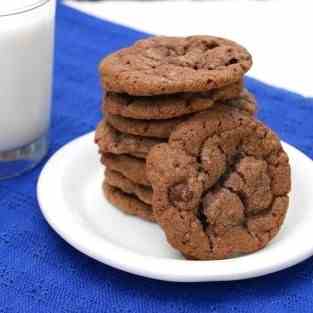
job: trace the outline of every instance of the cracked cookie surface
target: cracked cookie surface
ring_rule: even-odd
[[[102,106],[104,112],[115,115],[119,115],[127,118],[142,119],[168,119],[178,117],[189,114],[202,111],[212,107],[218,101],[233,99],[239,97],[243,90],[243,81],[236,82],[237,83],[217,89],[201,93],[183,93],[171,95],[166,95],[150,97],[140,97],[130,96],[126,94],[107,93]]]
[[[153,187],[153,208],[156,219],[163,229],[170,244],[190,259],[224,259],[256,251],[264,247],[278,232],[283,222],[288,206],[288,195],[291,184],[289,160],[281,145],[278,137],[262,123],[236,109],[220,105],[218,109],[197,114],[177,128],[170,137],[169,143],[156,146],[149,153],[146,166],[147,175]]]
[[[126,48],[114,53],[102,60],[99,69],[103,86],[108,91],[119,93],[126,93],[130,95],[146,96],[187,92],[205,92],[212,89],[228,85],[240,80],[245,73],[249,70],[252,64],[252,58],[248,51],[237,43],[226,39],[210,36],[170,37],[158,36],[137,41],[132,47]]]

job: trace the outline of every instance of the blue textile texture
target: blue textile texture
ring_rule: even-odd
[[[312,258],[296,266],[278,273],[259,278],[236,282],[187,284],[162,282],[143,278],[123,272],[97,262],[75,250],[64,241],[48,226],[40,212],[36,198],[36,182],[43,164],[28,174],[11,180],[0,182],[0,313],[62,313],[87,313],[92,312],[121,313],[160,313],[225,312],[229,313],[258,312],[313,312],[313,262]],[[57,13],[56,48],[52,129],[52,141],[49,156],[69,141],[83,134],[93,130],[100,117],[101,90],[97,72],[97,64],[103,56],[146,36],[147,34],[94,18],[60,4]],[[246,78],[247,87],[256,95],[260,107],[259,118],[268,124],[287,142],[295,146],[313,158],[313,99],[267,85],[253,79]]]

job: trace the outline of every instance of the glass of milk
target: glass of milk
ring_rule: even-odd
[[[0,0],[0,179],[16,176],[38,164],[47,153],[48,145],[48,137],[50,118],[54,40],[55,0]]]

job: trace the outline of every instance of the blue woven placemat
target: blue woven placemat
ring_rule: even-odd
[[[148,312],[165,313],[169,312],[182,313],[205,312],[313,312],[313,259],[281,272],[260,278],[237,282],[219,283],[184,284],[167,283],[146,279],[122,272],[99,263],[76,251],[55,234],[42,217],[36,199],[36,182],[41,166],[27,175],[8,181],[0,182],[0,313],[33,313],[48,312],[61,313],[98,312],[119,313]],[[101,95],[97,74],[97,64],[101,57],[147,35],[124,27],[95,19],[64,6],[59,6],[57,17],[56,60],[53,112],[51,154],[70,140],[93,129],[100,118],[99,110]],[[251,79],[247,79],[247,86],[257,96],[261,109],[259,117],[279,133],[284,140],[294,145],[313,158],[313,100],[290,92],[272,87]]]

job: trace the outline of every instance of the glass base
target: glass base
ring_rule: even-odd
[[[48,149],[48,142],[49,144],[48,134],[45,135],[31,143],[27,145],[13,150],[7,151],[0,151],[0,180],[9,178],[17,176],[33,168],[46,156]]]

